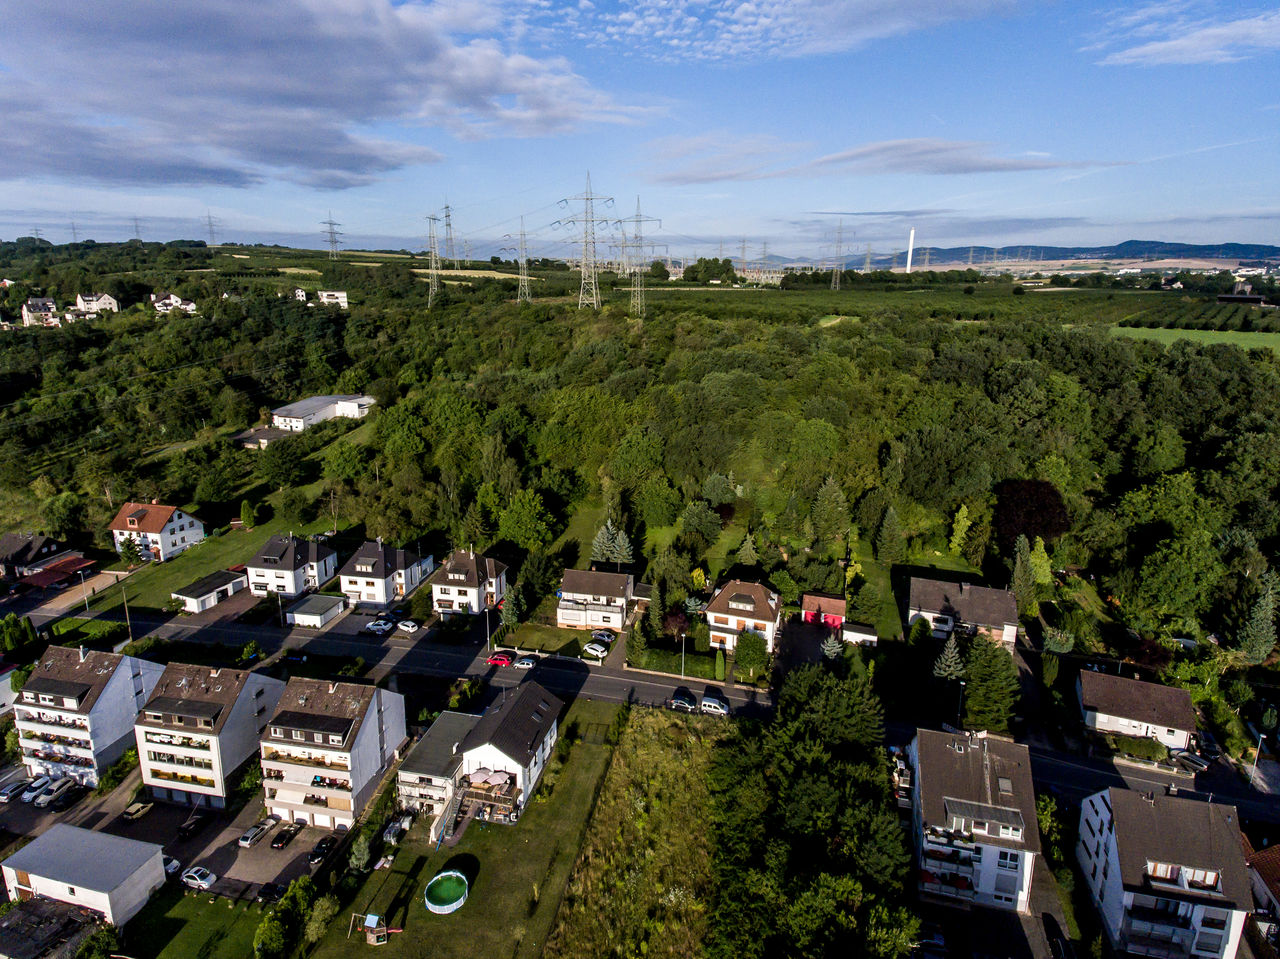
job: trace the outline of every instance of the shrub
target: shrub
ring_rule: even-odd
[[[95,790],[95,795],[105,795],[119,786],[131,771],[138,766],[139,760],[136,748],[131,748],[126,750],[118,760],[102,773],[99,779],[99,783]]]
[[[723,682],[726,674],[725,659],[723,650],[717,650],[715,661],[715,677],[717,682]]]
[[[1165,761],[1168,757],[1168,749],[1155,740],[1145,737],[1137,737],[1117,734],[1108,738],[1115,751],[1131,757],[1155,761]]]

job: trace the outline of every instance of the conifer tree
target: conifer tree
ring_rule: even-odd
[[[964,545],[965,538],[971,525],[967,505],[962,503],[957,510],[953,522],[952,533],[949,543],[949,552],[954,555],[959,555]]]
[[[1052,569],[1043,538],[1037,535],[1030,556],[1030,562],[1035,584],[1048,586],[1052,583]]]
[[[886,510],[876,540],[876,551],[877,559],[885,565],[893,565],[901,563],[904,557],[905,551],[902,528],[895,509],[891,504]]]
[[[759,565],[759,556],[756,549],[754,541],[754,535],[748,530],[737,552],[736,559],[737,563],[743,566],[752,567]]]
[[[1032,567],[1029,544],[1025,535],[1019,535],[1015,545],[1015,560],[1012,584],[1012,590],[1015,595],[1019,616],[1034,616],[1038,614],[1038,605],[1036,597],[1036,586]]]
[[[1275,617],[1277,602],[1277,587],[1280,583],[1276,574],[1269,570],[1260,577],[1261,590],[1255,600],[1248,619],[1239,637],[1240,651],[1247,665],[1259,665],[1267,659],[1276,643]]]
[[[933,675],[938,678],[950,681],[957,681],[964,678],[965,668],[956,639],[953,633],[947,640],[941,653],[933,665]]]
[[[850,526],[850,515],[847,499],[842,489],[833,477],[828,477],[818,491],[811,513],[813,531],[820,545],[828,545],[844,538]]]
[[[1002,645],[980,636],[972,644],[965,664],[967,683],[964,710],[965,725],[971,729],[985,729],[1000,732],[1007,731],[1019,690],[1017,670],[1011,655]]]

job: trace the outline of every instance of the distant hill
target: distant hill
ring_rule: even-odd
[[[916,247],[913,259],[913,268],[924,268],[926,256],[930,267],[967,265],[971,262],[976,267],[989,266],[995,261],[1005,262],[1059,260],[1217,259],[1224,260],[1280,260],[1280,245],[1226,243],[1213,245],[1180,243],[1150,240],[1130,240],[1115,245],[1088,247],[1069,247],[1028,245],[993,247],[987,246],[970,246],[946,248],[930,247]],[[872,254],[872,266],[880,268],[905,265],[905,250],[886,254]],[[866,262],[864,255],[846,257],[846,268],[862,268]]]

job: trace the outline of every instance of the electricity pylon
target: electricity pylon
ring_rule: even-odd
[[[447,202],[443,209],[443,214],[445,234],[445,258],[451,263],[451,268],[456,270],[458,266],[455,253],[455,248],[451,217],[451,208]]]
[[[842,221],[838,221],[835,246],[835,260],[833,267],[831,281],[831,288],[834,292],[840,290],[841,275],[843,271],[843,267],[841,262],[842,250]]]
[[[321,221],[321,224],[327,228],[324,232],[327,237],[329,248],[329,260],[338,260],[338,249],[339,239],[343,234],[336,228],[342,224],[333,221],[331,210],[327,221]]]
[[[523,215],[520,219],[519,247],[503,247],[500,252],[512,252],[518,254],[519,276],[517,302],[531,303],[531,294],[526,247],[526,235]],[[504,239],[512,239],[511,235],[507,234]]]
[[[209,244],[211,247],[216,245],[215,221],[212,215],[208,210],[205,218],[209,237]]]
[[[589,306],[594,309],[600,309],[600,298],[597,274],[595,231],[597,225],[608,225],[608,219],[597,219],[594,210],[596,201],[600,201],[607,207],[613,205],[613,198],[592,193],[589,172],[587,173],[585,193],[560,200],[561,207],[567,207],[570,202],[578,201],[583,204],[581,216],[555,222],[552,226],[580,226],[582,230],[582,275],[579,302],[579,309]]]
[[[440,262],[438,246],[437,230],[438,216],[432,214],[425,218],[429,223],[428,243],[429,255],[429,290],[428,309],[431,309],[440,291]]]
[[[135,235],[135,238],[141,241],[140,222],[138,217],[133,217],[133,223]]]
[[[637,197],[636,213],[632,216],[615,221],[615,226],[621,229],[625,244],[627,224],[631,226],[631,245],[635,252],[633,262],[628,263],[625,245],[623,255],[624,269],[628,269],[632,276],[630,313],[636,318],[643,319],[646,311],[643,276],[644,268],[644,253],[643,226],[645,222],[657,223],[661,228],[661,220],[657,218],[642,216],[639,197]]]

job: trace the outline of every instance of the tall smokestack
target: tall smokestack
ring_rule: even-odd
[[[910,274],[912,266],[912,261],[914,245],[915,231],[913,227],[909,234],[909,240],[906,263],[906,273]]]

